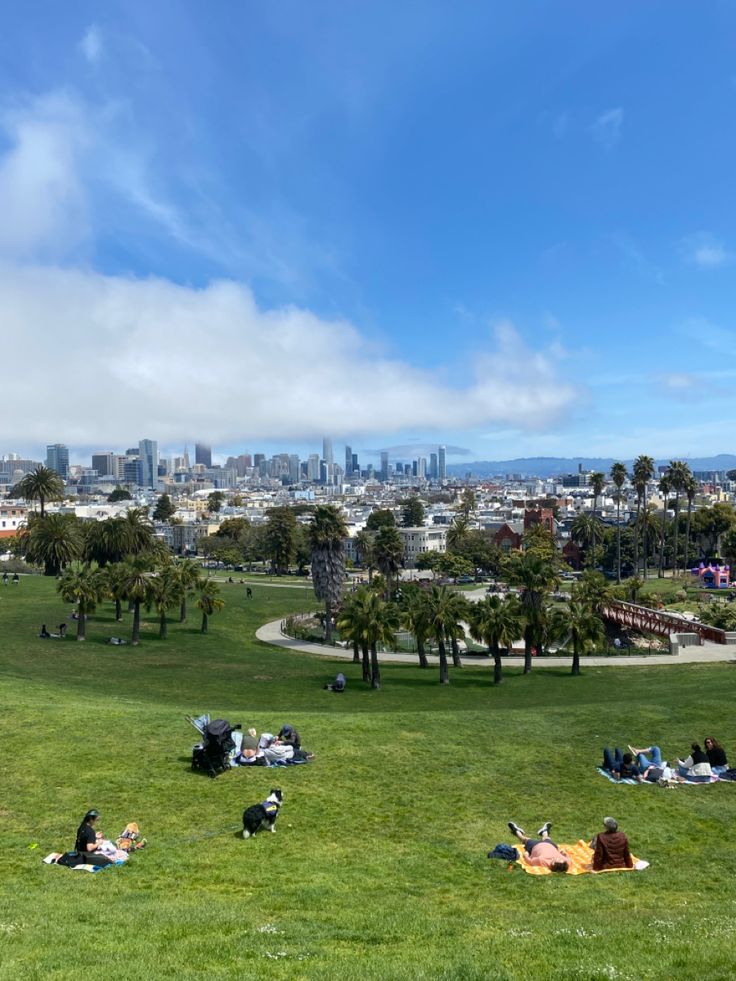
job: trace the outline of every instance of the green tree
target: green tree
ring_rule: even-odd
[[[557,550],[555,537],[553,533],[541,524],[534,524],[523,533],[523,545],[524,551],[535,554],[544,560],[553,564],[557,563]]]
[[[115,618],[116,622],[122,621],[122,602],[126,597],[125,565],[121,563],[112,563],[105,566],[104,570],[105,578],[106,593],[115,602]]]
[[[374,559],[377,567],[386,580],[387,586],[387,597],[390,597],[394,588],[396,576],[404,561],[404,542],[396,527],[387,525],[380,529],[375,536],[373,551]]]
[[[476,500],[475,491],[470,487],[466,487],[460,495],[457,505],[458,514],[463,516],[466,522],[469,522],[470,518],[476,507]]]
[[[318,505],[315,509],[309,527],[309,537],[312,577],[316,598],[325,603],[325,638],[327,643],[331,643],[333,611],[340,605],[345,579],[344,543],[348,535],[347,525],[340,511],[332,505]]]
[[[208,510],[212,513],[218,513],[220,510],[227,496],[221,491],[215,490],[208,495],[207,500],[207,504]]]
[[[425,511],[423,503],[418,496],[414,495],[408,498],[403,504],[402,509],[402,526],[407,527],[420,527],[424,525],[425,517]]]
[[[214,581],[210,579],[201,581],[199,588],[199,595],[195,604],[202,613],[201,633],[208,633],[208,627],[209,617],[224,608],[225,602],[219,595],[220,591],[218,584]]]
[[[154,521],[163,522],[167,522],[176,513],[176,507],[168,494],[164,493],[158,499],[152,515]]]
[[[64,492],[64,484],[62,479],[56,471],[43,465],[39,465],[35,470],[24,475],[18,484],[16,490],[18,495],[29,501],[39,500],[41,517],[45,516],[45,502],[62,499]]]
[[[19,545],[25,555],[26,561],[44,566],[44,576],[58,576],[65,567],[82,556],[84,542],[79,520],[73,515],[53,513],[44,515],[30,515],[26,529],[19,535]]]
[[[637,535],[635,553],[635,572],[638,571],[638,558],[639,524],[642,515],[647,516],[647,488],[655,473],[655,464],[653,458],[647,455],[639,455],[633,463],[633,481],[637,496]],[[648,570],[648,551],[649,530],[646,520],[641,527],[643,546],[643,578],[647,580]]]
[[[462,628],[457,619],[457,605],[455,601],[456,594],[451,591],[445,586],[439,587],[433,585],[427,597],[427,611],[428,633],[437,644],[439,656],[440,684],[449,684],[449,672],[446,649],[446,642],[447,638],[458,634]]]
[[[76,639],[83,642],[86,638],[86,624],[88,615],[94,611],[97,604],[105,593],[105,586],[103,578],[97,568],[87,564],[75,563],[65,571],[56,588],[64,601],[76,604],[78,618]]]
[[[380,670],[377,653],[378,644],[389,646],[395,645],[395,635],[400,623],[398,610],[393,603],[385,602],[377,593],[369,590],[364,607],[363,631],[370,649],[371,661],[370,682],[372,690],[381,688]]]
[[[367,608],[372,590],[362,586],[347,598],[343,605],[337,626],[342,636],[353,643],[353,657],[354,661],[358,660],[358,651],[362,651],[362,680],[369,684],[371,677],[369,644],[365,627],[367,616]]]
[[[621,535],[620,512],[621,503],[623,498],[623,488],[628,476],[626,468],[622,462],[617,462],[612,465],[610,472],[611,479],[616,489],[615,493],[615,497],[617,512],[616,537],[617,541],[617,560],[616,564],[617,576],[617,582],[621,583]]]
[[[464,512],[457,514],[449,526],[447,534],[446,547],[449,552],[462,552],[466,544],[470,529],[468,519]]]
[[[223,520],[220,524],[215,534],[220,538],[226,538],[231,542],[237,544],[242,544],[244,536],[251,523],[246,519],[238,517],[231,517]]]
[[[571,672],[575,677],[580,674],[580,655],[593,647],[604,638],[604,628],[602,620],[595,614],[587,604],[579,600],[573,599],[566,610],[556,611],[553,617],[554,623],[554,632],[564,646],[572,644],[573,654]]]
[[[487,645],[489,653],[494,659],[494,684],[499,685],[503,681],[501,652],[501,648],[511,649],[513,642],[521,636],[524,622],[521,605],[516,597],[512,596],[504,598],[494,595],[486,595],[482,601],[473,605],[470,615],[470,623],[471,633],[474,638]]]
[[[602,493],[605,486],[605,475],[600,472],[593,472],[590,478],[590,485],[593,491],[593,508],[592,513],[594,520],[597,516],[597,506],[598,500]],[[595,535],[596,528],[594,524],[594,536],[591,548],[594,553],[596,544]]]
[[[428,605],[425,591],[416,584],[408,583],[402,586],[401,604],[402,620],[404,624],[413,635],[416,642],[419,665],[422,669],[428,667],[425,645],[429,634]]]
[[[180,622],[186,621],[187,617],[187,598],[198,590],[203,580],[200,567],[196,561],[184,559],[176,562],[174,568],[179,579],[181,589],[180,602]]]
[[[181,603],[184,593],[182,581],[176,566],[172,564],[165,567],[149,580],[146,601],[148,609],[155,608],[159,615],[159,638],[163,640],[167,639],[167,614],[168,610]]]
[[[659,481],[658,487],[663,499],[663,505],[661,517],[660,532],[659,560],[658,563],[658,578],[664,578],[665,562],[666,532],[667,528],[668,497],[672,488],[672,483],[668,474],[664,474]]]
[[[370,513],[366,522],[366,530],[370,532],[377,532],[382,528],[387,526],[391,527],[395,527],[396,523],[393,511],[386,509],[377,509]]]
[[[125,518],[117,517],[99,521],[85,522],[84,558],[88,561],[95,561],[102,569],[109,564],[121,562],[125,556],[133,551],[136,540],[131,531],[131,526]]]
[[[122,589],[125,597],[133,606],[133,618],[131,642],[134,647],[140,643],[140,617],[141,605],[147,601],[149,583],[154,563],[150,554],[139,553],[129,557],[123,565],[123,569],[121,573],[122,583]]]
[[[361,568],[368,570],[369,580],[370,582],[375,567],[373,551],[374,538],[372,534],[364,528],[355,534],[354,545],[357,557]]]
[[[145,508],[131,508],[126,513],[123,519],[126,524],[128,539],[128,552],[133,555],[153,551],[155,546],[155,536],[153,526]]]
[[[692,475],[689,465],[682,460],[670,461],[669,470],[670,485],[675,492],[675,502],[673,532],[673,563],[674,573],[677,574],[679,567],[678,539],[680,508],[680,496],[687,489],[688,482]]]
[[[532,647],[536,645],[539,651],[542,647],[545,605],[547,594],[558,586],[558,575],[555,565],[530,551],[510,556],[506,572],[506,576],[509,582],[521,588],[521,600],[525,622],[524,634],[525,648],[524,674],[529,673],[532,668]]]
[[[573,585],[572,594],[572,599],[589,607],[593,612],[597,613],[614,598],[613,589],[608,580],[601,573],[591,570],[586,570],[577,582]]]
[[[269,510],[267,515],[266,528],[266,546],[275,574],[284,574],[288,571],[295,554],[296,519],[292,509],[287,506],[280,506]]]
[[[120,486],[116,486],[106,499],[110,503],[115,503],[132,500],[132,495],[128,490]]]
[[[595,553],[595,546],[596,538],[602,536],[603,528],[602,522],[591,513],[581,512],[576,516],[571,525],[570,530],[571,539],[580,546],[587,558]]]
[[[698,488],[698,484],[691,472],[685,483],[684,490],[687,500],[687,514],[684,555],[684,567],[686,571],[689,567],[689,556],[691,541],[691,525],[693,505]]]

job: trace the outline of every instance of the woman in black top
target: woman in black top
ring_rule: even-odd
[[[704,747],[713,772],[718,773],[723,773],[729,768],[725,751],[719,742],[714,737],[706,737],[704,741]]]
[[[100,814],[95,810],[89,810],[78,828],[75,845],[75,850],[82,858],[84,863],[101,867],[113,864],[112,860],[97,851],[97,834],[94,826]]]

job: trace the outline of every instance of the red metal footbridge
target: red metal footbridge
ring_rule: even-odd
[[[623,627],[667,637],[673,634],[697,634],[701,643],[707,641],[719,644],[727,644],[726,632],[721,629],[671,613],[658,611],[623,601],[610,601],[602,605],[599,612],[602,617]]]

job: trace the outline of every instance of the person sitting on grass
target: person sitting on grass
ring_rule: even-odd
[[[630,853],[627,836],[619,830],[617,821],[611,817],[605,817],[603,822],[605,830],[597,834],[591,842],[591,846],[594,850],[593,861],[593,871],[602,871],[606,869],[633,868],[634,863]]]
[[[712,772],[717,775],[725,773],[728,769],[728,763],[725,750],[717,740],[713,737],[706,737],[704,741],[704,748],[711,766]]]
[[[632,752],[622,753],[621,749],[616,746],[613,755],[608,747],[604,747],[603,752],[603,763],[602,768],[610,773],[616,780],[630,779],[634,779],[638,781],[642,779],[640,766],[634,759]]]
[[[691,744],[691,754],[684,760],[678,759],[678,775],[692,781],[699,782],[709,782],[712,775],[711,765],[707,754],[701,749],[700,745],[695,742]]]
[[[324,684],[324,689],[327,690],[337,692],[343,692],[346,687],[346,679],[343,673],[337,673],[335,680],[331,683]]]
[[[51,637],[51,635],[47,629],[46,624],[42,624],[38,637],[43,639],[47,639]]]
[[[549,837],[552,824],[548,820],[539,830],[537,839],[531,839],[514,821],[509,821],[508,826],[517,839],[521,841],[527,856],[527,864],[550,869],[553,872],[567,872],[569,867],[569,858],[565,852],[560,850],[557,846]]]
[[[100,843],[103,839],[102,833],[95,830],[95,825],[99,815],[96,810],[90,809],[85,815],[77,831],[75,846],[75,851],[82,859],[83,863],[103,867],[113,864],[113,860],[98,851]]]

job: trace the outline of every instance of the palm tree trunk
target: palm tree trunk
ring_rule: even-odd
[[[80,607],[77,624],[77,632],[76,637],[77,641],[86,641],[86,613]]]
[[[454,667],[461,668],[462,664],[460,657],[458,643],[457,638],[453,636],[451,639],[451,646],[453,665]]]
[[[596,542],[595,525],[597,506],[597,495],[594,493],[593,514],[593,521],[591,529],[592,533],[591,538],[592,542],[591,546],[592,560],[592,568],[595,564],[595,552]]]
[[[439,653],[440,681],[441,684],[445,685],[449,684],[449,674],[448,665],[444,640],[440,639],[438,643]]]
[[[372,689],[380,689],[380,671],[377,653],[377,647],[375,641],[371,645],[371,677],[370,681]]]
[[[353,663],[360,663],[360,650],[358,641],[354,639],[353,644]]]
[[[684,568],[686,572],[689,565],[689,550],[690,544],[691,524],[692,502],[689,498],[688,501],[687,520],[686,531],[686,535],[684,553]]]
[[[159,637],[162,641],[167,639],[167,622],[166,613],[162,612],[160,615],[160,628]]]
[[[120,599],[116,597],[115,602],[115,618],[116,622],[122,621],[122,604]]]
[[[527,624],[524,629],[525,655],[523,674],[531,673],[532,667],[533,628],[531,624]]]
[[[664,578],[664,571],[665,565],[664,558],[664,554],[666,535],[666,524],[667,502],[666,495],[663,504],[663,510],[660,537],[660,552],[658,566],[658,578]]]
[[[648,576],[648,525],[647,502],[646,487],[645,485],[643,495],[643,518],[644,522],[643,527],[643,579],[646,580]]]
[[[42,519],[45,515],[45,500],[43,495],[39,495],[40,509],[40,515]]]
[[[369,648],[367,644],[363,642],[362,647],[362,680],[369,683],[371,677],[369,657]]]
[[[419,666],[422,668],[428,667],[428,662],[425,650],[423,637],[418,636],[416,637],[417,645],[417,650],[419,662]]]
[[[187,617],[187,601],[185,596],[181,601],[180,608],[180,622],[184,622]]]
[[[325,599],[325,644],[331,644],[332,640],[332,605],[329,599]]]
[[[134,646],[139,644],[140,636],[140,601],[136,599],[133,603],[133,612],[132,643]]]
[[[678,570],[678,543],[679,521],[679,488],[676,492],[675,501],[675,511],[673,537],[674,542],[673,546],[674,550],[674,574],[676,577]]]
[[[641,498],[637,493],[637,507],[634,540],[634,575],[638,575],[639,569],[639,542],[641,529],[640,526]]]
[[[580,675],[580,666],[579,651],[577,642],[573,642],[573,655],[571,673],[574,676]]]
[[[204,634],[208,633],[208,615],[203,612],[202,618],[201,629],[200,633]]]
[[[621,538],[620,515],[620,489],[619,491],[619,495],[617,499],[617,583],[621,584]]]
[[[494,662],[494,685],[499,685],[503,683],[502,668],[502,664],[500,648],[497,642],[494,642],[492,649],[492,654]]]

